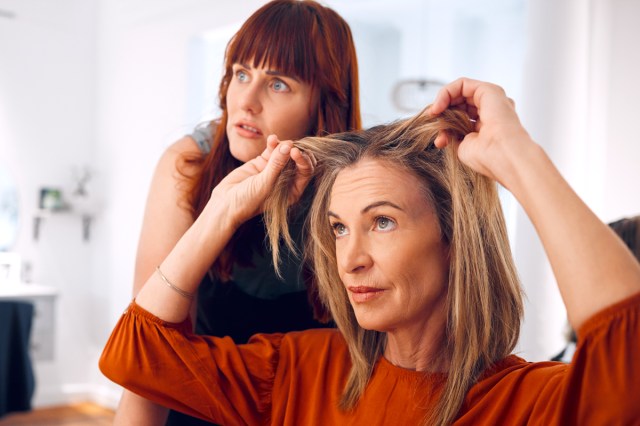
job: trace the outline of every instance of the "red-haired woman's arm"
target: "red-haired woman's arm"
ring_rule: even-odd
[[[149,311],[164,320],[175,323],[183,321],[189,314],[195,303],[183,294],[195,294],[202,277],[226,245],[238,226],[261,210],[262,203],[272,186],[273,182],[290,157],[294,160],[298,168],[297,190],[301,193],[309,179],[313,165],[296,149],[291,150],[291,141],[279,143],[276,137],[271,137],[267,148],[262,155],[235,170],[214,189],[210,200],[204,210],[194,223],[189,212],[180,202],[179,183],[177,179],[176,160],[185,149],[194,149],[193,141],[186,138],[169,149],[162,158],[156,170],[148,200],[138,252],[134,289],[137,301]],[[167,413],[165,408],[125,390],[115,420],[116,425],[132,423],[146,425],[163,424]],[[159,264],[162,272],[155,271]]]
[[[183,234],[187,231],[194,221],[184,192],[184,184],[177,169],[177,165],[182,157],[202,155],[201,151],[190,137],[184,137],[170,146],[162,155],[156,167],[147,197],[143,222],[138,244],[134,275],[133,296],[137,295],[144,284],[155,271],[156,266],[162,262]],[[115,426],[135,424],[142,426],[152,426],[166,423],[168,409],[143,398],[129,391],[125,390],[120,400],[114,421]],[[198,301],[193,300],[193,309]]]
[[[165,321],[176,323],[183,321],[188,315],[192,300],[184,294],[195,294],[202,277],[224,248],[237,228],[244,222],[262,211],[263,204],[275,181],[287,162],[292,158],[297,165],[298,177],[293,197],[301,195],[304,187],[311,177],[313,169],[311,161],[292,145],[291,141],[280,142],[276,137],[270,135],[266,150],[259,156],[249,161],[233,171],[213,190],[209,201],[200,215],[173,247],[160,265],[160,269],[149,277],[136,297],[136,302],[145,309]]]

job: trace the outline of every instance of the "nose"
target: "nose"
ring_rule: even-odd
[[[239,105],[243,111],[251,112],[253,114],[257,114],[262,111],[261,92],[261,88],[257,81],[252,81],[251,83],[247,84],[242,92],[238,94],[240,101]]]
[[[346,238],[341,244],[337,244],[336,251],[337,262],[344,273],[351,274],[363,273],[370,269],[373,264],[373,259],[370,253],[366,238],[355,233],[353,233]]]

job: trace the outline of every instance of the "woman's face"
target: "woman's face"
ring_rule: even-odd
[[[339,173],[332,189],[328,218],[336,238],[336,251],[338,272],[346,289],[358,322],[362,328],[386,332],[427,327],[431,318],[442,318],[447,289],[448,269],[448,249],[442,241],[438,221],[433,209],[426,199],[422,184],[414,175],[379,160],[365,159]]]
[[[226,128],[229,140],[231,154],[240,161],[246,162],[259,155],[265,149],[267,137],[271,134],[276,134],[280,140],[299,139],[307,135],[314,123],[317,105],[317,96],[311,85],[267,67],[251,67],[252,60],[245,64],[233,64],[233,76],[228,86],[227,101],[228,122]]]

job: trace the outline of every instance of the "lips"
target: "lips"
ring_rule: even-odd
[[[383,289],[373,287],[361,286],[351,286],[347,288],[351,294],[351,298],[354,303],[363,303],[371,301],[377,298],[383,294],[385,290]]]
[[[235,128],[239,135],[246,137],[253,138],[257,138],[262,137],[263,134],[261,130],[252,123],[241,121],[235,124]]]

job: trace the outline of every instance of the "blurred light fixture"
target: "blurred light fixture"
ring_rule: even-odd
[[[401,112],[412,113],[418,112],[433,101],[437,93],[445,83],[435,80],[416,78],[418,79],[407,79],[399,80],[393,87],[391,96],[394,107]]]
[[[13,12],[8,10],[2,9],[0,9],[0,18],[3,18],[12,19],[16,17],[16,14]]]

